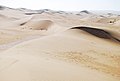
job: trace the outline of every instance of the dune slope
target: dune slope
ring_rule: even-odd
[[[78,29],[76,30],[71,29],[64,32],[50,36],[44,37],[23,43],[16,46],[6,51],[1,55],[0,71],[0,80],[3,81],[19,81],[34,80],[32,81],[38,80],[49,81],[47,80],[54,81],[66,81],[75,80],[80,81],[78,80],[89,81],[119,81],[120,77],[120,72],[119,68],[120,68],[119,62],[120,56],[118,53],[120,52],[119,48],[120,48],[119,44],[111,44],[111,42],[106,41],[90,35],[87,33]],[[90,40],[93,39],[94,41]],[[94,75],[94,78],[90,78],[93,77]]]

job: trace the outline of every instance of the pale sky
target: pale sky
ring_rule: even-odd
[[[14,8],[25,8],[37,10],[40,9],[47,9],[58,10],[69,11],[73,11],[88,10],[111,10],[120,11],[120,0],[0,0],[0,5],[6,6]]]

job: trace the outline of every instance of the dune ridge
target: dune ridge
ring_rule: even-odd
[[[39,20],[37,21],[30,21],[25,23],[23,29],[25,27],[26,28],[36,30],[45,30],[49,29],[49,27],[54,23],[52,21],[48,20]]]
[[[107,39],[114,40],[120,42],[120,40],[119,39],[114,37],[115,36],[110,35],[112,34],[102,29],[94,28],[90,27],[86,27],[80,26],[82,27],[74,27],[70,29],[79,29],[87,32],[97,37]]]

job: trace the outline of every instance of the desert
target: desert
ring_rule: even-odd
[[[91,11],[84,10],[79,12],[57,11],[52,10],[48,9],[36,10],[32,10],[24,8],[11,8],[3,6],[0,6],[0,81],[120,81],[120,13],[110,11],[99,13]]]

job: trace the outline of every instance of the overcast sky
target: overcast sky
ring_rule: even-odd
[[[0,5],[6,6],[14,8],[22,8],[20,7],[24,8],[33,9],[35,10],[40,9],[48,9],[57,10],[72,11],[87,10],[111,10],[120,11],[120,0],[0,0]]]

